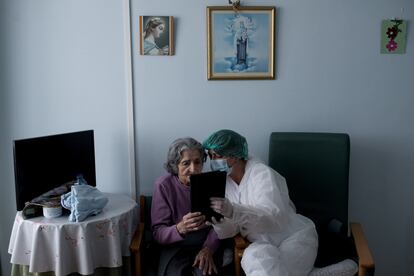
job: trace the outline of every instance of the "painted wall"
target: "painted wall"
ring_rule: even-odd
[[[189,136],[202,140],[213,131],[223,128],[231,128],[246,136],[252,153],[267,161],[269,135],[273,131],[316,131],[345,132],[350,134],[352,146],[350,176],[350,220],[362,222],[377,265],[377,275],[414,275],[414,256],[411,251],[414,244],[414,209],[411,204],[414,191],[414,128],[412,122],[414,115],[414,62],[414,33],[411,24],[414,19],[414,2],[407,0],[356,0],[242,1],[242,5],[273,5],[277,7],[277,60],[276,65],[277,79],[273,81],[206,81],[206,6],[227,5],[225,0],[194,1],[136,0],[131,2],[132,15],[136,139],[139,191],[144,194],[150,194],[156,177],[164,173],[162,166],[168,146],[176,137]],[[138,41],[138,15],[171,15],[175,17],[175,41],[176,55],[171,57],[140,56]],[[380,32],[381,20],[398,16],[409,21],[407,48],[405,55],[380,55]]]
[[[10,275],[9,255],[7,249],[16,209],[15,200],[12,141],[14,139],[89,129],[95,129],[95,147],[97,186],[102,191],[130,194],[131,172],[129,165],[129,156],[127,106],[127,70],[125,57],[128,47],[129,32],[124,34],[124,24],[125,14],[124,5],[127,1],[101,0],[82,1],[78,0],[62,1],[44,0],[38,1],[17,0],[2,2],[1,11],[1,44],[0,59],[1,63],[0,116],[0,168],[1,172],[0,213],[1,220],[0,235],[1,265],[4,275]]]
[[[414,275],[414,257],[411,251],[414,241],[414,213],[411,202],[414,176],[413,103],[413,32],[409,23],[406,55],[379,55],[380,23],[383,18],[400,17],[412,22],[414,18],[414,2],[408,0],[346,1],[333,0],[295,1],[241,1],[245,5],[277,5],[277,79],[273,81],[206,81],[206,30],[205,7],[209,5],[226,5],[228,1],[131,0],[132,24],[138,188],[141,193],[150,194],[155,178],[164,172],[162,166],[169,143],[175,138],[189,135],[202,141],[212,131],[222,128],[233,128],[246,136],[252,153],[267,161],[267,143],[271,131],[331,131],[346,132],[351,135],[350,220],[362,222],[377,264],[377,275]],[[0,40],[0,165],[2,186],[0,216],[2,220],[0,230],[1,265],[4,275],[9,275],[7,247],[14,215],[14,184],[11,145],[12,139],[45,134],[91,128],[96,130],[97,175],[99,188],[125,193],[129,191],[128,183],[127,113],[124,62],[124,37],[120,1],[56,1],[46,0],[38,1],[0,1]],[[176,19],[176,55],[171,57],[146,57],[138,55],[138,15],[159,15],[173,15]]]

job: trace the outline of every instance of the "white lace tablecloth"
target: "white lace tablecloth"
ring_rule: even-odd
[[[54,271],[56,276],[66,275],[73,272],[77,272],[81,274],[92,274],[97,267],[117,267],[122,266],[122,256],[130,256],[129,246],[137,225],[138,217],[138,207],[134,200],[125,195],[105,194],[109,199],[108,203],[99,215],[88,217],[85,221],[77,223],[69,221],[67,216],[50,219],[40,217],[24,220],[20,211],[16,214],[8,250],[11,255],[11,263],[29,266],[29,272],[41,272]]]

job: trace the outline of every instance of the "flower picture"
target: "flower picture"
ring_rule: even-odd
[[[383,20],[381,30],[381,53],[388,54],[401,54],[405,53],[406,33],[406,21],[398,19],[394,19],[390,20]]]

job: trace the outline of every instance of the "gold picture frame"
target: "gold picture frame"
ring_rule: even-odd
[[[174,55],[174,48],[173,41],[174,35],[173,31],[174,23],[173,16],[139,16],[140,28],[140,54],[143,55],[157,56],[162,55]]]
[[[230,80],[275,79],[275,20],[276,12],[275,7],[267,6],[238,7],[236,11],[230,6],[209,6],[206,11],[207,15],[207,74],[208,80]]]

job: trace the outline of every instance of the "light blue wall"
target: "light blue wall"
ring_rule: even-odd
[[[228,1],[222,0],[199,1],[137,0],[132,2],[133,36],[137,157],[139,188],[142,193],[151,194],[154,179],[164,172],[162,167],[168,146],[175,138],[189,135],[202,141],[212,131],[222,128],[231,128],[245,135],[248,140],[251,151],[267,161],[268,141],[271,131],[324,131],[350,133],[352,146],[350,180],[350,220],[362,222],[377,264],[377,275],[414,275],[414,255],[411,250],[414,245],[414,210],[412,203],[414,191],[414,129],[412,121],[414,117],[414,46],[413,39],[414,2],[410,0],[320,0],[242,1],[242,5],[277,5],[277,60],[276,65],[277,79],[273,81],[206,81],[206,6],[226,5]],[[138,55],[138,15],[171,15],[175,17],[175,39],[176,55],[171,57],[151,57]],[[379,53],[381,20],[398,16],[409,21],[406,55],[383,55]]]
[[[205,7],[209,5],[226,5],[226,0],[203,1],[131,0],[138,186],[141,193],[151,194],[153,180],[163,172],[162,166],[169,143],[175,138],[190,135],[201,140],[214,130],[221,128],[233,128],[248,137],[251,152],[267,161],[267,146],[270,131],[344,131],[351,135],[350,220],[362,222],[377,263],[377,275],[414,275],[414,256],[411,252],[414,244],[414,213],[411,202],[414,189],[414,130],[412,126],[414,95],[413,60],[414,48],[411,24],[414,18],[414,2],[409,0],[351,0],[241,1],[245,5],[273,5],[277,7],[277,79],[273,81],[206,81],[206,30]],[[9,275],[7,245],[14,214],[14,187],[11,142],[15,137],[29,136],[91,128],[96,129],[98,182],[106,189],[128,193],[129,187],[119,183],[128,182],[127,123],[122,21],[120,0],[90,1],[15,0],[0,2],[0,28],[6,28],[0,34],[0,132],[1,208],[0,247],[3,275]],[[138,15],[173,15],[176,19],[175,37],[176,55],[171,57],[146,57],[138,55]],[[406,55],[379,55],[379,36],[381,19],[400,17],[409,21]]]
[[[127,73],[125,54],[129,46],[126,42],[129,35],[124,33],[124,23],[125,13],[123,3],[128,2],[116,0],[67,0],[62,1],[46,0],[32,1],[26,0],[1,1],[1,52],[0,129],[0,188],[0,214],[1,220],[0,235],[1,265],[4,275],[10,275],[9,255],[7,250],[16,208],[15,201],[12,144],[13,139],[88,129],[95,129],[95,147],[97,186],[102,191],[130,194],[131,175],[129,164],[129,156],[127,106]]]

